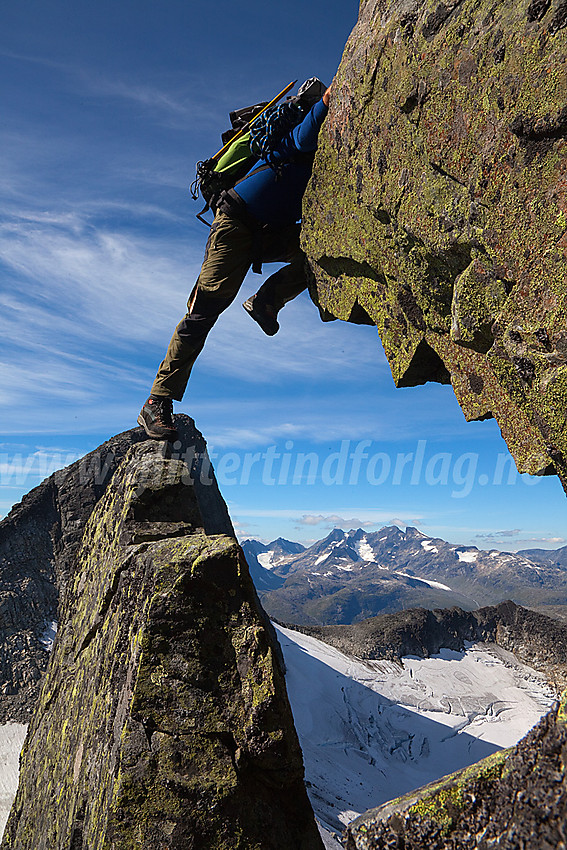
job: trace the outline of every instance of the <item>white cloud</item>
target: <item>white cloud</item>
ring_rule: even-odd
[[[349,526],[347,527],[360,526],[366,524],[364,520],[356,518],[347,519],[337,515],[312,515],[308,514],[302,516],[298,521],[298,525],[316,526],[320,525],[327,526],[338,527]],[[369,523],[370,525],[374,525],[376,523]]]
[[[325,514],[320,511],[305,509],[300,507],[279,509],[249,508],[234,502],[230,502],[232,511],[240,517],[277,518],[294,520],[298,526],[314,526],[318,524],[329,523],[339,520],[343,523],[359,523],[363,526],[368,525],[382,526],[386,524],[407,524],[422,523],[423,519],[410,518],[409,514],[405,518],[394,521],[389,511],[369,510],[363,507],[354,509],[355,516],[351,518],[344,518],[350,514],[348,510],[344,511],[340,509],[337,514]],[[402,511],[401,516],[405,516]]]
[[[327,528],[339,527],[343,529],[360,528],[368,529],[394,525],[404,528],[408,525],[420,525],[423,519],[406,516],[390,518],[388,512],[382,512],[369,518],[367,514],[365,518],[352,517],[348,518],[335,514],[326,515],[322,514],[306,514],[299,518],[297,527],[306,526],[321,526]],[[363,517],[366,512],[362,512]]]
[[[504,547],[509,551],[515,552],[525,549],[538,548],[551,549],[560,548],[567,544],[567,538],[551,535],[539,534],[523,529],[510,529],[508,530],[488,531],[475,534],[473,538],[482,548],[493,548],[498,549]]]
[[[522,529],[512,529],[508,530],[502,530],[477,534],[476,537],[483,540],[504,539],[508,539],[516,537],[522,533]]]

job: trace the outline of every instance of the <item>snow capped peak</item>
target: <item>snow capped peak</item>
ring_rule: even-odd
[[[326,600],[324,608],[327,622],[351,622],[362,615],[373,616],[390,604],[396,608],[419,605],[425,608],[456,605],[467,610],[476,607],[478,597],[488,604],[496,604],[504,598],[514,598],[521,602],[554,589],[567,589],[567,554],[565,565],[528,558],[520,553],[504,553],[494,549],[482,550],[475,546],[450,542],[430,536],[411,526],[404,532],[392,524],[375,532],[353,527],[347,532],[339,528],[332,529],[327,536],[306,548],[283,538],[277,538],[268,545],[252,540],[244,541],[243,546],[253,580],[269,613],[278,618],[289,617],[290,604],[299,622],[312,620],[311,606],[314,595]],[[343,599],[350,600],[346,608]]]
[[[253,539],[246,539],[241,542],[241,546],[245,552],[247,551],[255,555],[261,552],[268,552],[269,547],[257,540]]]

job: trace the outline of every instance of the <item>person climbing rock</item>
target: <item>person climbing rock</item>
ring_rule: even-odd
[[[277,317],[281,308],[307,288],[305,257],[299,242],[302,197],[310,177],[320,128],[327,114],[331,91],[318,81],[315,102],[301,122],[285,135],[269,154],[269,161],[254,169],[234,188],[223,194],[210,230],[200,274],[188,300],[187,313],[176,327],[147,399],[137,420],[152,439],[175,441],[177,434],[173,420],[173,402],[182,400],[194,364],[205,343],[208,334],[221,313],[234,301],[250,267],[259,270],[262,263],[279,262],[287,263],[267,279],[253,296],[243,303],[243,307],[267,335],[274,335],[279,329]]]

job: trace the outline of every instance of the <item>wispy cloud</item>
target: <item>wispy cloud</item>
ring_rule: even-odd
[[[549,536],[532,535],[528,532],[522,529],[512,529],[490,532],[486,532],[475,535],[475,539],[485,544],[493,543],[497,546],[499,544],[512,543],[515,550],[522,548],[535,548],[542,547],[547,548],[552,547],[556,548],[566,544],[567,539],[562,537],[549,535]]]
[[[177,115],[187,116],[191,113],[192,103],[186,98],[175,97],[172,93],[162,90],[155,86],[136,83],[129,83],[123,80],[99,78],[95,79],[90,78],[89,83],[92,91],[101,96],[122,98],[144,106],[169,111]]]
[[[217,129],[228,119],[213,98],[202,98],[197,93],[203,90],[203,86],[192,86],[181,90],[176,86],[169,88],[161,88],[153,84],[136,81],[120,80],[82,74],[82,85],[93,96],[105,99],[118,99],[128,102],[172,129],[185,130],[199,127],[201,131],[207,126]]]
[[[0,299],[0,332],[5,350],[11,352],[3,367],[3,391],[17,405],[29,392],[84,404],[97,395],[110,375],[121,387],[146,384],[154,376],[135,365],[143,351],[156,369],[173,329],[185,309],[185,301],[200,267],[202,246],[156,233],[150,236],[97,226],[88,203],[73,212],[65,209],[44,211],[25,208],[0,223],[0,249],[7,283]],[[213,330],[197,370],[202,376],[210,373],[265,384],[287,375],[348,383],[353,373],[375,370],[374,358],[380,356],[376,338],[365,329],[345,368],[344,357],[353,328],[321,325],[315,307],[304,297],[285,309],[280,337],[268,340],[236,302]],[[264,407],[261,417],[230,420],[231,424],[210,436],[215,445],[251,445],[284,438],[300,438],[322,429],[324,413],[306,425],[297,407],[283,423],[278,408],[273,415]],[[345,434],[344,416],[338,416],[336,422],[326,423],[326,439]],[[353,438],[363,431],[357,423],[350,422],[349,431]],[[252,277],[242,294],[243,299],[257,279]],[[216,417],[217,424],[227,418]]]
[[[502,530],[490,532],[486,532],[475,535],[477,539],[488,540],[495,540],[510,539],[518,537],[522,533],[522,529],[510,529],[506,530]]]
[[[39,66],[56,72],[67,79],[67,88],[74,90],[77,96],[88,96],[102,99],[126,101],[142,110],[145,115],[153,115],[167,126],[181,129],[193,128],[207,124],[217,127],[220,120],[226,120],[222,113],[223,106],[210,97],[210,87],[204,85],[200,74],[185,72],[182,84],[179,79],[169,79],[162,73],[161,85],[152,80],[145,80],[140,75],[129,77],[108,76],[98,69],[71,62],[63,62],[47,56],[0,50],[0,56],[13,62]]]
[[[43,480],[57,470],[65,467],[82,457],[82,453],[75,451],[69,451],[65,453],[46,451],[36,451],[25,455],[21,453],[9,454],[0,452],[0,486],[28,484],[31,488],[33,482],[38,483]]]
[[[347,518],[338,514],[323,515],[305,514],[299,518],[297,526],[299,529],[303,526],[320,526],[327,529],[338,527],[346,530],[353,528],[373,529],[393,525],[404,527],[408,525],[421,525],[424,519],[407,516],[401,517],[391,517],[387,512],[375,513],[369,518],[366,512],[362,512],[361,517],[351,517]]]
[[[80,337],[131,340],[147,339],[150,329],[165,331],[171,327],[173,304],[183,305],[188,283],[198,271],[198,255],[187,246],[169,239],[149,238],[93,226],[88,220],[75,216],[51,215],[51,221],[13,219],[0,227],[0,250],[4,267],[17,283],[2,296],[5,311],[10,311],[10,318],[3,312],[3,334],[9,333],[11,327],[16,338],[21,338],[18,318],[29,324],[35,314],[37,328],[44,336],[50,336],[54,321],[63,325],[62,330],[74,330]]]
[[[334,402],[322,393],[315,404],[295,408],[292,400],[287,396],[274,403],[271,410],[267,410],[263,401],[242,404],[235,400],[215,405],[210,409],[206,403],[196,400],[192,406],[193,413],[201,422],[206,423],[208,438],[211,445],[219,449],[236,446],[242,449],[265,448],[275,443],[280,451],[300,451],[302,441],[310,441],[316,444],[327,444],[326,455],[336,450],[336,444],[346,440],[351,441],[353,451],[358,441],[370,435],[377,439],[382,436],[385,440],[390,438],[387,423],[376,424],[375,412],[371,409],[358,411],[354,416],[352,411],[339,411],[332,418],[328,415],[340,393],[335,396]],[[294,374],[291,367],[286,373],[280,362],[281,374]],[[275,367],[271,372],[273,377],[277,374]],[[375,452],[380,447],[375,442]]]
[[[51,68],[62,71],[68,71],[70,67],[69,64],[44,56],[3,49],[0,49],[0,56],[7,59],[12,59],[21,62],[38,65],[48,68]]]

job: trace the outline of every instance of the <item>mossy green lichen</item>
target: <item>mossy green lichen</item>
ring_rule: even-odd
[[[545,21],[529,21],[524,6],[508,2],[495,7],[484,0],[465,0],[442,22],[432,4],[423,4],[410,14],[395,4],[382,4],[374,19],[367,3],[347,45],[335,82],[330,112],[322,131],[312,179],[305,197],[302,239],[315,278],[310,290],[324,317],[358,321],[357,304],[376,323],[397,387],[446,378],[448,371],[467,419],[496,417],[521,472],[556,472],[567,483],[567,427],[556,409],[563,399],[559,380],[552,389],[557,368],[567,364],[564,343],[567,291],[564,285],[567,274],[567,141],[564,116],[567,69],[565,40],[547,31]],[[493,269],[490,291],[463,292],[467,268],[477,261]],[[479,352],[472,373],[458,348],[470,348]],[[430,354],[432,349],[442,358],[444,370]],[[465,389],[469,378],[476,390]]]
[[[557,717],[557,722],[562,725],[567,725],[567,689],[562,693],[558,708]]]
[[[430,819],[434,821],[441,829],[444,835],[448,835],[464,809],[469,803],[468,786],[473,782],[482,782],[489,783],[499,780],[502,775],[507,760],[512,750],[500,750],[478,763],[442,780],[426,791],[420,799],[408,808],[408,814]]]

